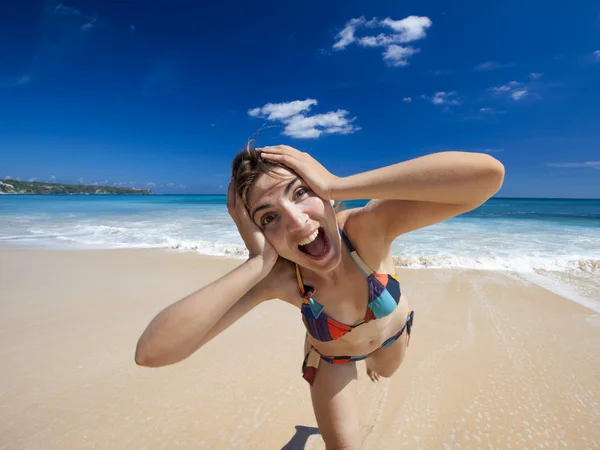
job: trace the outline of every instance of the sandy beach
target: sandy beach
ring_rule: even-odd
[[[173,449],[324,449],[312,411],[308,386],[300,375],[304,331],[298,310],[277,300],[263,304],[189,358],[176,365],[154,369],[136,366],[133,354],[138,337],[155,314],[169,304],[225,273],[242,262],[171,250],[31,250],[0,248],[0,405],[0,449]],[[462,270],[398,270],[402,286],[416,312],[413,336],[407,358],[395,377],[371,384],[359,362],[359,397],[364,449],[600,448],[600,314],[506,273]]]

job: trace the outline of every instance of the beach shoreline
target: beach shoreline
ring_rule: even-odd
[[[308,387],[300,375],[304,331],[298,311],[283,302],[269,301],[257,308],[186,360],[172,366],[151,369],[134,365],[135,344],[144,328],[159,310],[226,273],[244,261],[169,249],[49,250],[0,246],[0,358],[4,381],[1,385],[0,444],[9,448],[176,448],[324,449],[312,411]],[[364,363],[359,363],[359,404],[364,448],[467,448],[490,447],[597,448],[600,444],[600,389],[595,381],[600,378],[600,314],[509,274],[461,269],[397,269],[402,288],[416,312],[414,332],[405,362],[395,376],[372,385],[364,372]]]

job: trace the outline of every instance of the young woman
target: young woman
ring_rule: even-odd
[[[373,381],[393,374],[402,362],[411,332],[413,315],[395,274],[391,253],[391,242],[400,235],[441,221],[476,208],[499,190],[504,178],[504,166],[490,155],[461,152],[441,152],[347,177],[336,177],[308,154],[286,145],[244,150],[233,161],[233,174],[228,192],[227,207],[249,251],[249,259],[226,275],[165,309],[154,318],[138,341],[136,363],[155,368],[183,360],[263,301],[276,298],[298,306],[307,329],[302,376],[309,382],[316,419],[327,448],[359,449],[361,440],[356,399],[356,360],[366,360],[367,373]],[[333,201],[373,198],[365,207],[336,212]]]

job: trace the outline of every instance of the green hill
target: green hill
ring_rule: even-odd
[[[151,194],[151,190],[143,189],[103,186],[68,184],[64,184],[40,182],[26,182],[9,179],[0,181],[0,194]]]

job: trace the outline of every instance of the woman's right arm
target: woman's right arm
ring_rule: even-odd
[[[206,286],[168,307],[157,315],[148,326],[137,343],[135,358],[136,363],[143,366],[156,367],[176,363],[189,356],[200,347],[229,326],[261,302],[276,296],[277,279],[280,271],[271,269],[279,268],[283,265],[278,263],[278,255],[259,228],[251,219],[246,208],[236,192],[233,178],[228,188],[227,208],[238,229],[250,255],[246,262],[216,281]]]
[[[263,301],[272,297],[264,281],[264,265],[260,256],[250,259],[219,279],[164,309],[153,319],[141,336],[136,347],[135,360],[138,365],[156,367],[173,364],[186,358],[211,339]]]

